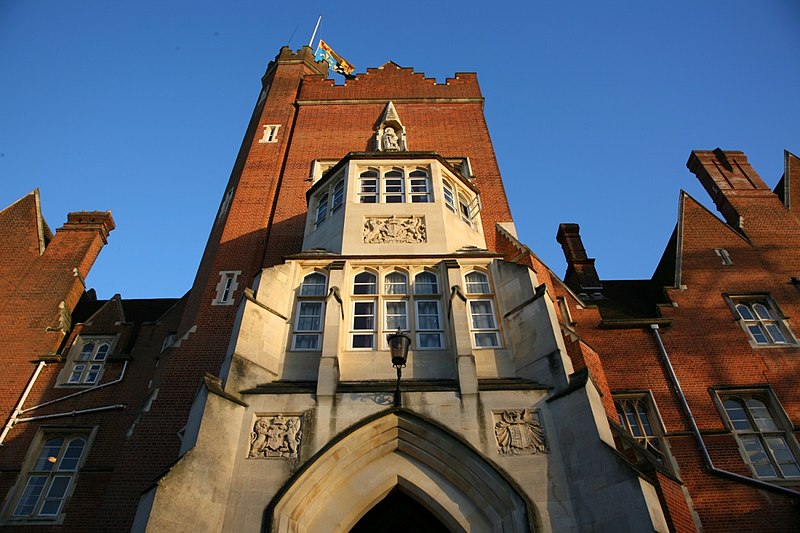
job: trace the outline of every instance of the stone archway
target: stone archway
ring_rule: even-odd
[[[515,532],[530,531],[534,528],[529,517],[533,511],[511,483],[475,450],[436,425],[404,411],[394,411],[378,418],[366,421],[330,444],[285,486],[267,511],[271,532],[347,532],[366,514],[394,490],[399,489],[425,508],[451,531],[492,531]]]

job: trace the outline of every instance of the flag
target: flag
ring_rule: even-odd
[[[324,60],[329,64],[329,68],[336,72],[345,76],[346,77],[351,77],[355,67],[349,63],[343,58],[335,52],[321,39],[315,54],[315,58],[317,61]]]

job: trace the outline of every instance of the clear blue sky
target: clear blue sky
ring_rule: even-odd
[[[320,35],[362,72],[390,60],[441,80],[458,72],[477,72],[486,101],[486,115],[520,237],[561,276],[566,266],[555,236],[559,222],[579,222],[587,249],[603,278],[650,278],[675,223],[680,188],[707,203],[706,196],[684,165],[691,149],[742,149],[770,187],[782,176],[784,148],[800,155],[800,4],[794,0],[733,1],[605,2],[335,2],[214,1],[0,0],[0,205],[5,206],[39,186],[45,218],[53,229],[62,225],[69,210],[111,210],[118,226],[87,280],[104,299],[118,292],[127,298],[180,296],[189,289],[260,87],[260,76],[283,44],[307,45],[318,13],[323,15]]]

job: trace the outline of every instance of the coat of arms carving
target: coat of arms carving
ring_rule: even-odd
[[[251,433],[249,458],[297,458],[302,435],[302,422],[300,416],[285,416],[278,415],[260,417],[256,419]]]
[[[411,216],[407,217],[399,217],[391,216],[387,218],[366,218],[364,222],[363,235],[364,242],[372,244],[399,243],[422,243],[427,241],[426,232],[426,228],[423,218]]]
[[[543,453],[547,453],[547,449],[544,432],[539,417],[538,413],[527,410],[506,410],[494,413],[495,424],[494,428],[497,444],[498,454],[503,455],[521,455]]]

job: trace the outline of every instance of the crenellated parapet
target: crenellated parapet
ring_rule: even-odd
[[[366,73],[356,75],[355,79],[348,80],[342,85],[337,85],[333,79],[325,79],[314,76],[307,76],[304,80],[299,97],[300,103],[319,100],[390,100],[399,101],[423,99],[467,99],[483,99],[475,73],[456,73],[454,78],[447,78],[444,83],[439,83],[436,79],[427,77],[422,73],[414,72],[413,68],[404,68],[390,61],[380,67],[368,69]]]

